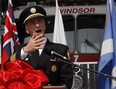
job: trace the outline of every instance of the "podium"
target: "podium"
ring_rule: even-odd
[[[43,86],[43,89],[65,89],[65,86]]]

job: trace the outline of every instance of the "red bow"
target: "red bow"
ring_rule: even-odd
[[[42,70],[34,70],[31,66],[24,62],[19,60],[17,60],[13,62],[8,62],[6,65],[6,69],[8,70],[1,70],[0,73],[0,89],[42,89],[42,86],[48,85],[47,84],[49,81],[47,77]]]

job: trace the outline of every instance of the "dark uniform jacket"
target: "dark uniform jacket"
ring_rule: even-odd
[[[54,85],[64,85],[64,84],[69,88],[67,89],[71,89],[73,77],[73,73],[72,66],[69,64],[56,60],[53,60],[57,58],[58,59],[57,57],[52,56],[45,53],[44,50],[46,48],[56,52],[64,56],[68,57],[67,53],[68,49],[68,47],[64,45],[53,43],[48,40],[47,40],[46,44],[40,56],[39,57],[39,52],[37,51],[33,52],[28,54],[26,58],[22,60],[24,61],[33,67],[33,68],[39,70],[37,69],[43,70],[46,75],[48,76],[49,80],[49,84]],[[27,44],[22,44],[24,45],[18,45],[14,47],[14,50],[16,54],[16,58],[19,59],[21,59],[20,56],[21,51],[22,47],[23,47]],[[62,60],[64,60],[63,58]]]

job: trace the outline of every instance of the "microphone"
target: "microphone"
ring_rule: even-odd
[[[45,47],[44,52],[49,55],[55,55],[53,56],[59,57],[68,61],[69,61],[69,58],[66,57],[52,50],[46,48]]]

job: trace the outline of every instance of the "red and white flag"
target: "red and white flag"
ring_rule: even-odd
[[[2,63],[2,69],[4,64],[7,60],[8,60],[13,53],[13,46],[20,43],[19,40],[17,30],[14,16],[13,9],[13,5],[11,0],[9,0],[8,3],[7,11],[6,12],[5,23],[3,36],[2,51],[2,55],[1,59]]]

